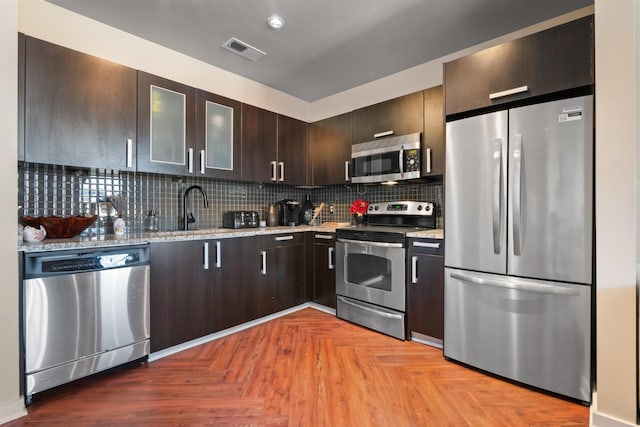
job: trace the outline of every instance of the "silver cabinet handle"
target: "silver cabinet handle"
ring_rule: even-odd
[[[345,182],[348,182],[350,178],[349,177],[349,166],[350,162],[351,161],[347,160],[345,162]]]
[[[189,148],[188,151],[188,173],[193,173],[193,156],[194,152],[193,148]]]
[[[422,242],[413,242],[413,246],[416,247],[422,247],[426,248],[439,249],[441,245],[440,243]]]
[[[496,138],[494,142],[493,159],[492,189],[493,243],[493,249],[495,254],[501,254],[501,249],[502,209],[503,190],[502,181],[502,138]]]
[[[520,93],[527,92],[528,90],[528,85],[517,87],[506,90],[489,94],[489,99],[492,100]]]
[[[272,161],[270,162],[271,168],[271,181],[277,181],[277,163],[276,161]]]
[[[284,182],[285,180],[285,166],[284,162],[280,162],[278,163],[280,170],[280,176],[278,180],[281,182]]]
[[[523,151],[522,134],[516,134],[514,140],[513,162],[514,164],[513,187],[512,217],[513,227],[514,255],[518,256],[521,255],[522,243],[522,234],[521,225],[522,218],[521,201],[522,169]]]
[[[393,135],[394,133],[394,131],[392,130],[387,130],[389,131],[385,131],[373,134],[374,138],[378,138]]]
[[[220,241],[216,241],[216,258],[215,267],[217,268],[221,268],[221,243]]]
[[[204,270],[208,270],[209,268],[209,244],[210,243],[206,242],[204,244],[204,259],[203,266]]]
[[[205,150],[200,150],[200,172],[201,174],[205,174]]]
[[[294,238],[294,236],[292,235],[288,235],[286,236],[279,236],[275,237],[274,241],[284,241],[293,240]]]
[[[328,268],[329,270],[333,270],[335,268],[333,260],[333,257],[335,249],[333,247],[329,247],[328,250]]]
[[[333,237],[332,235],[324,234],[316,234],[314,237],[317,239],[322,239],[329,240],[333,239]]]
[[[412,276],[411,282],[412,284],[416,284],[418,281],[417,273],[417,269],[418,257],[416,256],[412,256]]]
[[[427,148],[426,153],[426,173],[431,173],[432,171],[432,150],[431,148]]]
[[[267,273],[267,255],[266,251],[261,251],[261,263],[262,263],[261,267],[261,271],[260,271],[262,275],[266,275]]]
[[[133,143],[132,139],[126,139],[126,167],[128,168],[132,168],[133,166]]]
[[[479,277],[459,272],[452,272],[450,277],[477,285],[497,287],[512,290],[518,290],[543,294],[572,296],[579,295],[579,291],[578,290],[558,285],[554,285],[538,284],[522,281],[515,278],[505,279]]]

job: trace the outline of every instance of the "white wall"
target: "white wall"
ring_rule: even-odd
[[[17,166],[17,5],[15,1],[0,1],[0,94],[0,143],[2,155],[0,159],[0,245],[0,270],[3,276],[0,285],[0,424],[24,414],[24,406],[19,394],[18,311],[17,226],[17,195],[16,188]]]
[[[597,400],[593,408],[593,423],[600,426],[617,425],[617,421],[633,425],[636,418],[636,245],[636,210],[635,193],[638,114],[636,105],[639,89],[636,78],[636,35],[639,25],[637,9],[640,4],[639,0],[595,0],[596,68],[596,214],[597,358]]]

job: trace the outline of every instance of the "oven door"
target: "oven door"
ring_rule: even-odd
[[[336,294],[403,312],[405,311],[405,249],[403,243],[372,242],[338,238],[336,245]]]

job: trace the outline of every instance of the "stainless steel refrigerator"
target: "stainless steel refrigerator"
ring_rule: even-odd
[[[448,122],[446,128],[445,237],[445,314],[444,355],[448,358],[529,385],[586,402],[591,402],[591,287],[593,278],[593,96],[586,96],[515,108]]]

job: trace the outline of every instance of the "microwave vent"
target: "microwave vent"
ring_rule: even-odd
[[[266,53],[236,38],[231,38],[221,46],[230,51],[246,58],[250,60],[255,61],[267,55]]]

